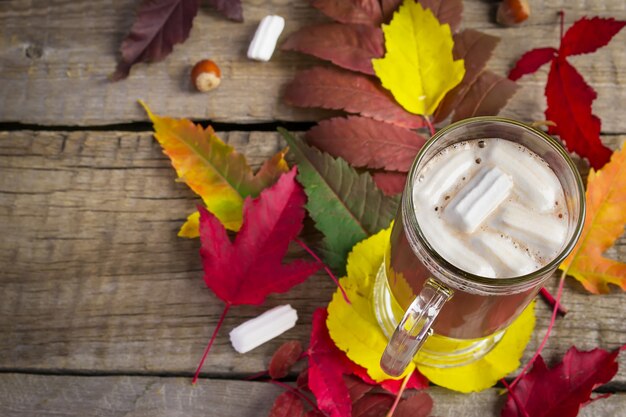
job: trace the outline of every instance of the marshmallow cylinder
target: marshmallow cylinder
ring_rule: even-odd
[[[231,343],[236,351],[240,353],[245,353],[280,335],[295,326],[298,318],[297,311],[289,305],[282,305],[271,309],[258,316],[243,323],[232,330],[229,335]]]
[[[276,47],[277,41],[285,26],[285,20],[281,16],[273,15],[269,15],[262,19],[256,31],[253,39],[249,46],[247,53],[247,58],[260,61],[269,61]]]

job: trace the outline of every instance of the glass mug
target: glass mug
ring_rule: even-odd
[[[583,184],[577,169],[562,146],[554,139],[542,132],[520,122],[496,117],[476,117],[455,123],[435,134],[421,149],[410,170],[382,265],[377,275],[373,297],[376,316],[382,329],[390,339],[381,359],[381,368],[390,375],[399,377],[412,360],[425,365],[439,367],[460,366],[481,358],[489,352],[502,337],[507,327],[529,304],[543,285],[574,247],[581,233],[585,215],[585,197]],[[557,256],[540,269],[526,275],[507,278],[489,278],[475,275],[460,269],[449,262],[431,246],[421,230],[415,212],[412,191],[421,169],[431,158],[447,146],[470,139],[500,138],[523,145],[541,157],[555,173],[562,186],[569,215],[566,237]]]

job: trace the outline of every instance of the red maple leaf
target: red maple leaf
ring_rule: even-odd
[[[591,401],[608,396],[604,395],[591,399],[591,394],[594,389],[610,381],[619,369],[616,359],[620,349],[609,352],[598,348],[585,352],[572,347],[566,353],[562,362],[551,368],[547,368],[542,358],[538,356],[531,371],[523,376],[516,385],[512,388],[502,411],[501,417],[519,417],[523,416],[544,417],[556,416],[561,417],[572,417],[577,415],[580,408]],[[625,344],[621,349],[626,348]]]
[[[244,201],[242,226],[233,243],[229,238],[221,222],[203,207],[199,207],[200,215],[200,237],[202,245],[200,251],[203,263],[205,284],[225,303],[224,309],[195,374],[193,383],[196,381],[201,368],[227,312],[232,305],[259,305],[264,301],[268,294],[285,292],[295,285],[300,283],[322,267],[321,263],[297,260],[285,265],[282,261],[291,241],[295,239],[301,230],[305,212],[303,207],[306,197],[302,188],[295,180],[296,167],[286,173],[271,187],[266,189],[255,200],[249,197]]]
[[[599,169],[610,159],[611,151],[602,144],[600,137],[601,124],[599,118],[592,114],[592,103],[597,96],[596,92],[587,84],[583,78],[567,60],[567,56],[593,52],[605,45],[626,25],[626,21],[617,21],[612,18],[603,18],[595,17],[591,19],[584,17],[575,22],[563,36],[563,13],[561,13],[561,42],[558,50],[549,47],[534,49],[523,55],[509,74],[510,80],[516,80],[526,74],[533,73],[546,63],[552,62],[545,91],[547,101],[546,118],[557,125],[549,127],[549,133],[559,135],[569,150],[588,159],[592,168]]]

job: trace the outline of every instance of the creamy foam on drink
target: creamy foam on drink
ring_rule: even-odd
[[[564,194],[559,180],[545,161],[524,146],[506,140],[494,138],[461,142],[446,148],[433,157],[420,171],[413,190],[413,195],[418,223],[430,245],[452,264],[468,272],[478,275],[497,278],[524,275],[540,268],[552,260],[560,251],[566,238],[568,215]]]

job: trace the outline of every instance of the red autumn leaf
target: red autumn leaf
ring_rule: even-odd
[[[316,398],[319,409],[332,417],[350,417],[352,408],[348,389],[342,378],[345,367],[345,359],[337,354],[338,349],[334,344],[328,332],[326,325],[327,312],[324,308],[314,311],[310,345],[307,351],[309,362],[309,378],[308,385]]]
[[[522,77],[524,75],[534,73],[543,65],[549,62],[556,57],[557,51],[556,49],[549,47],[544,48],[539,48],[526,52],[517,62],[514,67],[509,73],[508,78],[515,81]]]
[[[304,416],[304,408],[302,402],[298,396],[291,391],[287,391],[277,397],[270,412],[268,417],[300,417]]]
[[[300,373],[297,378],[296,383],[296,387],[297,385],[298,389],[306,391],[310,391],[308,384],[308,368],[307,368],[300,372]]]
[[[234,21],[243,22],[243,12],[241,2],[241,0],[207,0],[208,4],[229,19]]]
[[[429,8],[442,24],[446,23],[450,25],[452,33],[456,33],[460,26],[462,18],[463,6],[463,0],[419,0],[418,2],[425,8]],[[389,20],[394,12],[396,11],[403,0],[382,0],[382,8],[385,21]]]
[[[286,41],[282,44],[281,49],[302,52],[331,62],[343,68],[373,75],[374,71],[371,62],[372,58],[378,58],[384,56],[384,40],[382,30],[378,27],[359,24],[348,24],[326,23],[304,27],[289,36]]]
[[[398,405],[394,414],[395,417],[426,417],[430,415],[433,407],[433,399],[426,393],[422,392],[411,396],[401,401]]]
[[[591,19],[584,17],[574,23],[565,34],[562,38],[559,53],[563,57],[574,55],[594,52],[601,47],[607,45],[610,40],[626,25],[626,21],[617,21],[612,18],[605,18],[595,17]]]
[[[257,305],[262,303],[268,294],[285,292],[295,285],[302,282],[321,267],[320,263],[306,262],[298,259],[286,265],[282,262],[291,241],[295,239],[301,230],[305,214],[303,205],[306,199],[303,189],[295,180],[296,166],[290,172],[283,174],[273,186],[262,191],[257,199],[246,198],[243,209],[243,224],[233,243],[229,238],[224,227],[218,219],[204,208],[200,206],[200,237],[202,245],[200,251],[203,263],[205,284],[226,304],[224,310],[204,353],[194,378],[195,382],[204,361],[227,312],[232,305]]]
[[[386,394],[368,394],[354,403],[352,417],[382,417],[386,415],[392,406],[395,400],[393,396]]]
[[[440,122],[447,118],[457,107],[485,67],[500,39],[497,37],[490,35],[471,29],[467,29],[459,33],[454,35],[454,42],[453,53],[454,59],[463,59],[466,71],[463,79],[460,83],[447,93],[435,112],[434,118],[435,122]]]
[[[131,67],[138,62],[158,62],[170,54],[175,44],[184,42],[188,38],[192,25],[193,20],[197,13],[199,6],[199,0],[144,0],[139,7],[135,21],[128,36],[123,40],[120,50],[122,58],[111,78],[114,82],[128,77]]]
[[[382,168],[395,171],[408,171],[413,160],[424,143],[426,138],[410,130],[368,118],[352,116],[345,118],[334,118],[321,121],[307,132],[306,137],[308,142],[320,149],[336,157],[341,157],[355,167]]]
[[[377,186],[385,195],[390,196],[396,195],[402,192],[404,188],[406,181],[407,174],[403,172],[385,171],[372,172],[372,177]]]
[[[373,78],[333,68],[317,67],[299,72],[291,83],[287,86],[284,98],[286,102],[292,105],[302,107],[320,107],[330,109],[338,109],[351,113],[356,113],[379,120],[409,128],[419,128],[425,126],[422,117],[409,113],[396,102],[390,93],[377,82]]]
[[[518,87],[516,83],[504,77],[502,77],[490,71],[486,70],[480,74],[476,80],[471,86],[458,105],[453,116],[452,121],[456,121],[474,116],[495,115],[503,108],[516,91]]]
[[[270,377],[276,379],[284,378],[301,356],[303,349],[301,343],[298,341],[288,341],[279,347],[272,357],[268,368]]]
[[[357,401],[370,391],[374,389],[374,386],[364,382],[359,378],[354,376],[348,375],[344,375],[343,379],[348,389],[350,398],[353,404]]]
[[[610,159],[611,150],[603,145],[600,138],[600,120],[592,112],[592,103],[597,96],[596,92],[590,87],[576,70],[565,58],[560,57],[552,61],[545,92],[547,100],[546,119],[553,122],[557,125],[549,127],[549,133],[560,135],[569,151],[576,152],[579,156],[588,158],[592,168],[599,169]]]
[[[366,24],[368,25],[379,26],[382,21],[382,14],[379,0],[313,0],[311,2],[312,6],[318,9],[329,17],[339,22],[344,23]]]
[[[592,400],[591,394],[594,389],[610,381],[619,369],[616,360],[620,348],[610,352],[600,349],[596,349],[585,352],[572,347],[568,351],[561,362],[552,368],[547,368],[542,358],[538,356],[531,371],[522,377],[509,395],[502,411],[501,417],[517,417],[526,415],[536,417],[547,417],[551,416],[566,417],[572,417],[577,415],[581,407]],[[520,409],[522,406],[526,413]]]

